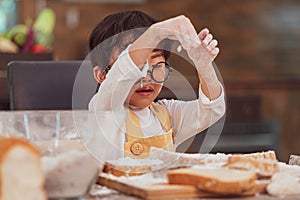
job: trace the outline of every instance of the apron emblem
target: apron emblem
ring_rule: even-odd
[[[130,148],[130,151],[135,155],[139,155],[143,152],[144,148],[142,144],[138,142],[136,142],[132,144]]]

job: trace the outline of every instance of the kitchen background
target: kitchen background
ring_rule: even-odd
[[[276,126],[274,133],[278,140],[276,147],[279,158],[284,161],[288,160],[290,154],[300,154],[300,71],[299,67],[300,59],[300,1],[296,0],[206,0],[79,0],[0,0],[0,18],[2,25],[0,32],[16,24],[25,24],[32,20],[36,19],[40,11],[46,7],[50,8],[54,11],[56,20],[53,32],[53,41],[50,52],[52,59],[57,60],[81,60],[85,58],[88,52],[88,37],[94,26],[104,17],[108,14],[124,10],[130,10],[134,9],[143,11],[160,20],[183,14],[189,17],[198,31],[207,26],[218,40],[221,51],[215,62],[222,76],[228,101],[228,110],[225,122],[242,122],[251,123],[257,121],[273,121]],[[5,77],[5,65],[2,61],[0,68],[0,105],[0,109],[6,110],[8,106]],[[174,59],[169,60],[182,72],[196,89],[198,81],[193,78],[194,70],[180,65],[182,61]],[[2,8],[10,3],[10,11]],[[0,53],[0,57],[5,53]]]

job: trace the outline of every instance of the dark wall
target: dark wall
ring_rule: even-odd
[[[55,55],[57,59],[80,59],[86,56],[88,36],[94,26],[106,15],[115,12],[123,10],[136,9],[144,11],[159,19],[163,19],[182,14],[188,16],[192,21],[198,31],[207,26],[218,40],[221,52],[216,60],[217,64],[221,64],[220,69],[224,77],[228,77],[239,78],[235,75],[247,75],[247,77],[252,79],[263,78],[280,78],[293,77],[298,78],[300,74],[298,67],[300,59],[297,53],[300,47],[299,43],[300,7],[300,2],[295,0],[279,1],[281,0],[242,0],[187,0],[183,1],[179,0],[165,0],[161,1],[153,0],[148,0],[143,3],[133,3],[129,4],[123,3],[69,3],[62,1],[48,1],[48,6],[53,8],[56,12],[57,16],[57,23],[55,31]]]

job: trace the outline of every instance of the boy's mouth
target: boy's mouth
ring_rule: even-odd
[[[137,93],[140,95],[144,96],[148,96],[153,93],[154,89],[153,91],[153,88],[149,87],[142,87],[144,88],[140,88],[135,91]]]

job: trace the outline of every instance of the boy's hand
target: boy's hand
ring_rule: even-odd
[[[211,57],[212,60],[214,60],[218,54],[219,52],[219,48],[217,47],[218,43],[219,42],[215,39],[213,39],[213,35],[208,32],[210,31],[206,28],[203,28],[198,35],[199,38],[201,42],[202,47],[204,48]]]
[[[207,61],[206,63],[214,60],[219,53],[219,49],[217,46],[218,43],[209,32],[210,31],[206,28],[200,31],[201,32],[197,35],[196,31],[194,27],[189,19],[183,15],[178,16],[155,24],[150,27],[150,31],[152,31],[153,35],[153,39],[160,41],[166,38],[179,41],[184,49],[187,51],[191,59],[194,61],[197,59],[202,59]]]
[[[221,92],[221,89],[218,78],[213,67],[212,62],[215,59],[219,52],[219,48],[217,46],[218,43],[209,32],[210,31],[206,28],[202,30],[201,30],[198,36],[201,42],[201,44],[194,48],[188,49],[187,51],[189,58],[193,61],[195,66],[197,70],[201,85],[201,89],[204,95],[205,94],[210,100],[215,99],[220,96]]]
[[[218,42],[214,39],[213,38],[212,34],[210,34],[208,29],[206,28],[202,29],[198,35],[198,36],[200,40],[201,44],[187,50],[188,55],[190,59],[194,62],[196,69],[197,67],[198,72],[201,72],[205,74],[206,69],[210,68],[212,66],[211,64],[212,62],[216,57],[219,53],[219,49],[217,46]]]
[[[200,39],[197,35],[196,31],[194,27],[189,19],[183,15],[182,15],[154,24],[150,27],[150,32],[151,30],[154,36],[153,39],[154,39],[159,42],[162,40],[167,38],[173,40],[178,40],[181,44],[183,48],[187,50],[191,48],[195,48],[197,46],[201,44]]]
[[[182,47],[188,51],[189,49],[196,48],[201,46],[201,42],[194,27],[191,22],[187,17],[182,15],[156,23],[149,27],[131,46],[129,50],[130,57],[135,64],[141,68],[144,64],[153,49],[155,49],[160,42],[165,39],[177,40],[181,43]]]

